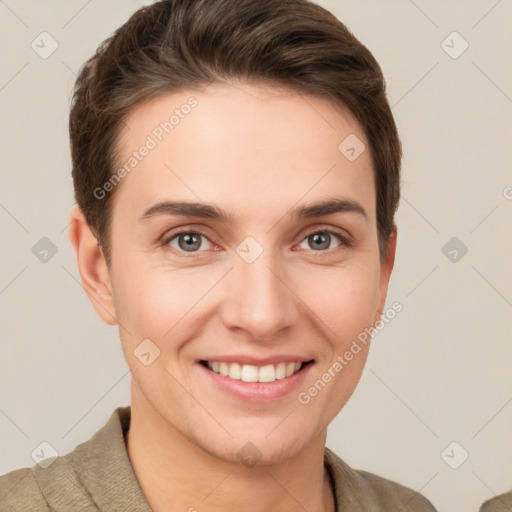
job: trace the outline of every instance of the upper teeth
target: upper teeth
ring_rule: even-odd
[[[282,379],[291,375],[299,370],[301,366],[302,362],[283,362],[275,365],[271,364],[259,367],[252,365],[242,365],[238,363],[220,362],[213,362],[207,361],[207,366],[213,371],[229,378],[239,380],[246,382],[272,382],[278,379]]]

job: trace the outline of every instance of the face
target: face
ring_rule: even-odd
[[[338,145],[352,133],[369,148],[364,132],[349,114],[326,100],[255,84],[210,85],[204,92],[185,91],[160,97],[134,109],[126,120],[119,153],[120,168],[138,151],[137,162],[118,184],[112,212],[112,256],[109,278],[114,314],[119,324],[124,354],[133,374],[134,389],[165,421],[166,425],[209,453],[224,460],[236,461],[248,441],[256,447],[261,462],[278,462],[294,456],[326,432],[326,428],[351,395],[364,368],[368,343],[339,370],[336,365],[360,333],[378,320],[384,304],[392,263],[380,263],[378,245],[375,190],[371,158],[367,148],[354,160],[343,155]],[[96,307],[107,322],[115,323],[105,309]],[[163,124],[175,112],[172,129]],[[332,201],[329,208],[312,208]],[[307,392],[317,383],[316,392]]]

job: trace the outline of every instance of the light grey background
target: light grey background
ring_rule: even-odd
[[[335,13],[373,53],[385,71],[391,103],[404,146],[403,195],[397,219],[399,231],[396,265],[387,302],[401,301],[405,309],[375,338],[367,365],[357,391],[329,428],[328,445],[351,465],[385,476],[424,493],[440,511],[461,512],[476,511],[483,500],[512,488],[512,269],[512,127],[511,0],[450,1],[404,0],[325,0],[320,3]],[[1,244],[0,289],[1,333],[0,356],[0,474],[34,464],[30,453],[45,439],[64,455],[103,426],[115,407],[128,404],[130,375],[123,357],[116,329],[100,322],[81,286],[73,251],[67,237],[68,216],[73,203],[67,128],[70,92],[78,69],[104,39],[144,3],[133,0],[45,1],[0,0],[0,34],[2,51],[0,71],[1,142],[0,205]],[[46,30],[59,43],[56,51],[44,60],[30,46]],[[42,237],[50,238],[58,252],[44,264],[31,250]],[[441,250],[455,236],[469,249],[453,263]],[[463,448],[470,456],[457,470],[450,467],[460,458]],[[461,446],[443,453],[454,440]],[[455,59],[466,40],[470,47]]]

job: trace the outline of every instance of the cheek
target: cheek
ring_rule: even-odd
[[[365,328],[373,324],[378,307],[380,294],[379,285],[379,274],[374,265],[367,261],[367,264],[359,264],[336,269],[331,269],[327,272],[310,274],[304,276],[301,296],[309,307],[326,325],[329,338],[343,342],[347,342],[358,335]]]
[[[122,295],[121,300],[122,304],[123,320],[129,325],[128,329],[146,337],[159,339],[172,328],[185,313],[185,307],[189,302],[187,295],[192,293],[180,285],[180,279],[172,279],[166,274],[161,275],[153,273],[149,273],[138,278],[132,274],[130,280],[122,286]]]
[[[187,320],[193,306],[200,297],[194,287],[183,283],[183,278],[174,272],[157,271],[139,268],[139,273],[129,270],[127,265],[125,274],[118,279],[118,300],[116,306],[119,322],[124,328],[119,331],[125,358],[138,383],[143,383],[147,393],[155,396],[160,393],[159,383],[167,382],[169,378],[162,368],[169,368],[175,353],[183,342],[190,338],[191,334],[186,331],[190,326]],[[154,345],[158,346],[159,354],[155,364],[148,366],[141,365],[136,354],[143,352],[157,353]],[[150,339],[153,344],[142,345],[143,341]]]
[[[207,296],[221,276],[216,270],[206,273],[195,268],[152,267],[140,258],[134,258],[133,262],[126,262],[122,272],[118,277],[115,284],[117,292],[116,309],[119,319],[128,330],[140,337],[163,341],[172,338],[174,333],[179,332],[181,337],[185,336],[190,323],[189,319],[194,317],[194,313],[201,310],[203,304],[202,299]]]
[[[212,265],[207,272],[194,268],[152,268],[139,258],[123,261],[122,271],[117,274],[114,285],[116,300],[116,310],[120,323],[135,336],[129,345],[138,343],[145,338],[164,341],[179,333],[181,339],[194,334],[185,332],[191,327],[190,321],[195,315],[208,313],[204,308],[213,308],[217,301],[231,294],[223,294],[221,278],[226,269]],[[367,258],[361,261],[336,268],[324,266],[308,266],[302,269],[289,269],[286,279],[294,293],[289,295],[289,300],[296,302],[296,307],[300,309],[322,328],[326,337],[338,343],[347,343],[374,322],[379,300],[379,267]],[[208,297],[211,291],[218,298]]]

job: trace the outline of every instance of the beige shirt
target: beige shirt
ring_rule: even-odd
[[[152,512],[150,507],[139,485],[127,453],[124,437],[129,428],[131,411],[130,406],[117,408],[103,427],[89,440],[77,446],[72,452],[57,458],[45,469],[37,464],[31,468],[16,469],[0,477],[0,511],[5,512],[19,511],[42,512],[54,511],[71,512]],[[370,473],[352,469],[326,447],[324,461],[334,485],[336,504],[336,511],[343,512],[397,512],[435,512],[434,507],[427,499],[410,489]]]

